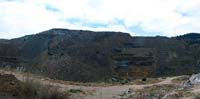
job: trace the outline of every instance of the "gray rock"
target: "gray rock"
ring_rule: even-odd
[[[198,74],[193,74],[189,79],[189,83],[194,84],[200,84],[200,73]]]

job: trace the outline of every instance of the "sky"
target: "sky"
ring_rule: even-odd
[[[200,32],[200,0],[0,0],[0,38],[8,39],[36,33],[54,28],[61,28],[82,30],[103,31],[119,31],[129,33],[133,36],[166,36],[170,37],[192,32]]]

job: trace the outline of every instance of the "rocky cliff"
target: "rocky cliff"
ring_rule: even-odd
[[[131,37],[128,33],[114,32],[98,32],[79,30],[57,29],[51,29],[34,35],[30,35],[19,38],[8,40],[0,40],[0,63],[2,68],[8,66],[13,68],[22,67],[29,71],[46,75],[52,78],[68,80],[75,81],[96,81],[108,78],[115,77],[120,77],[133,79],[143,77],[148,77],[165,76],[174,75],[189,74],[194,73],[199,71],[200,63],[200,45],[199,38],[200,34],[193,33],[181,36],[169,38],[167,37]]]

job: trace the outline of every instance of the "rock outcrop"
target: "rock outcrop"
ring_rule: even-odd
[[[200,84],[200,73],[198,74],[193,74],[189,79],[189,83],[195,85],[196,84]]]

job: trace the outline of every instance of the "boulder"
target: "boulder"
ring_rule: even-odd
[[[198,74],[193,74],[189,79],[189,83],[192,84],[200,84],[200,73]]]

